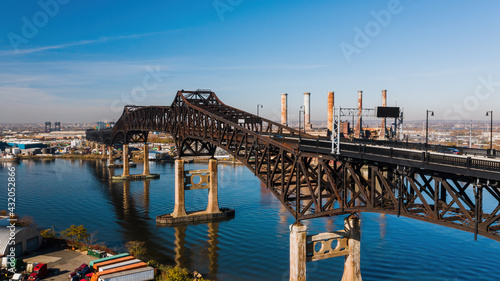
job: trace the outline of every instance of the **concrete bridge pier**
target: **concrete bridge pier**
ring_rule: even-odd
[[[219,220],[234,217],[235,213],[234,209],[225,208],[219,209],[218,200],[217,159],[209,159],[209,170],[194,170],[184,171],[184,160],[179,159],[175,161],[175,203],[173,212],[170,214],[160,215],[156,217],[157,224],[174,225],[184,223]],[[207,207],[203,210],[186,212],[185,199],[185,190],[198,190],[200,189],[209,189]]]
[[[123,170],[122,177],[128,177],[130,176],[129,169],[129,145],[127,144],[123,144]]]
[[[208,168],[210,180],[209,183],[209,187],[208,202],[206,212],[209,213],[219,213],[221,212],[219,208],[218,201],[218,181],[217,160],[215,159],[209,159],[209,170]]]
[[[111,145],[108,149],[109,153],[108,151],[109,155],[108,156],[109,161],[108,166],[111,165],[115,164],[114,163],[113,152],[113,148]]]
[[[107,158],[106,153],[106,148],[105,144],[102,144],[101,147],[102,153],[101,157],[102,159],[106,159]]]
[[[175,201],[174,211],[171,215],[175,218],[179,217],[186,216],[185,203],[185,198],[184,175],[184,160],[178,158],[175,162],[175,193],[174,197]]]
[[[146,176],[150,175],[149,166],[149,147],[147,143],[145,143],[144,146],[143,150],[144,154],[144,166],[143,175]]]
[[[341,231],[327,232],[314,235],[307,235],[307,227],[300,222],[296,222],[290,226],[290,281],[306,281],[306,263],[334,257],[345,256],[344,269],[342,281],[361,281],[360,260],[360,219],[354,214],[344,219],[345,229]],[[318,250],[317,244],[321,245]]]
[[[342,281],[360,281],[362,280],[360,268],[360,218],[353,214],[344,220],[345,230],[349,238],[348,242],[349,250],[349,254],[345,257],[344,270]]]
[[[149,154],[147,144],[145,146],[145,150],[144,169],[143,174],[138,174],[130,175],[130,166],[135,166],[135,163],[129,164],[129,144],[123,144],[123,172],[121,176],[112,176],[111,179],[114,180],[135,180],[150,179],[159,178],[160,174],[150,174],[149,170],[149,166],[148,155]],[[121,165],[111,165],[112,167]]]
[[[307,226],[302,225],[300,222],[296,222],[290,226],[290,276],[289,281],[306,281],[306,242]]]

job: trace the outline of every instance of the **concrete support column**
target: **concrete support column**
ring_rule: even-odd
[[[349,254],[345,258],[344,271],[342,281],[361,281],[360,260],[360,220],[356,215],[352,215],[344,219],[345,230],[348,234],[349,238],[348,242],[349,250]]]
[[[331,132],[333,132],[333,116],[334,98],[334,92],[330,92],[328,93],[327,108],[328,115],[327,118],[327,129]]]
[[[209,184],[208,203],[206,211],[209,213],[220,213],[220,211],[218,203],[218,181],[217,160],[215,159],[209,159],[209,178],[210,176]]]
[[[105,159],[106,157],[106,148],[105,144],[103,144],[101,145],[102,155],[102,159]]]
[[[288,126],[288,122],[287,117],[288,117],[287,112],[287,93],[282,93],[281,96],[281,124],[287,126]]]
[[[179,159],[175,161],[175,206],[172,215],[174,217],[186,216],[185,205],[185,195],[184,172],[184,160]]]
[[[144,146],[143,150],[144,152],[144,168],[143,175],[150,175],[149,166],[149,147],[147,143],[145,143]]]
[[[111,165],[114,164],[113,153],[113,146],[111,146],[108,148],[109,152],[109,164],[107,165]]]
[[[302,225],[299,221],[290,226],[290,275],[290,281],[306,281],[306,242],[307,226]]]
[[[122,155],[123,161],[123,172],[122,176],[125,177],[130,176],[129,169],[129,162],[128,151],[129,145],[127,144],[123,144],[123,157]]]

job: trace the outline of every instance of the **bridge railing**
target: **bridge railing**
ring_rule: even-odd
[[[485,159],[478,159],[461,155],[441,154],[434,152],[416,151],[391,147],[381,146],[374,146],[362,144],[347,143],[341,142],[341,151],[358,153],[361,159],[363,154],[369,154],[382,156],[392,158],[398,158],[416,161],[424,161],[428,163],[440,164],[461,167],[469,169],[487,170],[490,171],[500,172],[500,161]],[[314,153],[331,153],[331,142],[320,140],[315,140],[301,139],[299,149],[302,151]]]
[[[367,139],[342,139],[343,141],[353,143],[365,144],[383,146],[389,147],[411,149],[422,150],[426,150],[425,143],[404,142],[394,141],[379,140]],[[450,148],[454,148],[459,149],[461,153],[465,155],[480,156],[489,156],[496,157],[496,150],[473,148],[453,146],[438,145],[428,144],[427,150],[436,152],[443,151]]]

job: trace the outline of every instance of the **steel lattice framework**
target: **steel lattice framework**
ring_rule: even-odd
[[[217,146],[224,149],[248,167],[273,193],[297,220],[360,212],[374,212],[398,215],[434,223],[475,233],[500,241],[500,188],[498,184],[500,177],[500,162],[491,161],[472,166],[475,162],[468,159],[462,168],[459,164],[454,166],[423,152],[400,152],[400,156],[391,148],[387,154],[374,148],[370,153],[365,145],[350,147],[344,144],[346,152],[334,156],[330,150],[321,148],[320,140],[288,127],[226,105],[210,90],[182,91],[178,92],[171,106],[125,106],[123,114],[111,130],[87,130],[87,139],[109,145],[147,141],[148,132],[166,132],[174,135],[179,156],[213,155]],[[493,206],[482,204],[486,197],[497,204]],[[451,162],[461,163],[459,157]],[[323,146],[331,147],[331,142]]]

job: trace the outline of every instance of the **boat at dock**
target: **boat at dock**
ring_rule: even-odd
[[[2,154],[4,155],[0,155],[0,162],[18,162],[20,161],[20,157],[16,156],[12,154]]]

